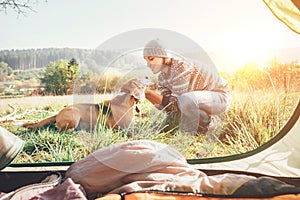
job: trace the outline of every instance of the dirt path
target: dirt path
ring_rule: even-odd
[[[68,95],[64,96],[38,96],[26,97],[18,98],[0,99],[0,113],[4,115],[6,111],[11,111],[12,109],[7,105],[9,104],[16,108],[37,109],[43,109],[44,106],[51,106],[59,104],[63,104],[68,105],[76,103],[96,103],[101,101],[105,99],[111,98],[112,95],[81,95],[79,96]]]

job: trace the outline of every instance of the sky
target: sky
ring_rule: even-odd
[[[37,12],[27,11],[26,16],[20,15],[10,10],[6,13],[0,11],[0,50],[42,48],[72,48],[95,49],[104,42],[117,35],[132,30],[144,28],[159,28],[174,31],[184,35],[196,42],[207,52],[217,52],[225,57],[229,54],[235,58],[236,64],[261,57],[269,49],[300,47],[300,36],[292,31],[274,16],[262,0],[156,0],[147,1],[143,0],[84,0],[48,0],[39,2],[31,7]]]

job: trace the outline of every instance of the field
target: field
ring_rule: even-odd
[[[135,126],[126,130],[115,131],[104,127],[98,123],[96,130],[92,133],[83,131],[73,132],[64,132],[55,130],[55,125],[51,125],[35,131],[30,131],[24,128],[17,127],[10,123],[2,123],[1,126],[7,129],[24,140],[26,143],[21,153],[14,161],[14,163],[66,161],[75,161],[86,156],[97,149],[116,143],[132,140],[149,139],[169,144],[178,150],[188,158],[210,157],[230,155],[253,150],[269,140],[281,129],[293,113],[299,98],[299,93],[276,93],[269,91],[257,91],[248,93],[233,92],[233,102],[229,110],[223,117],[222,125],[217,131],[212,134],[195,136],[177,131],[172,131],[164,132],[162,129],[162,124],[165,114],[155,109],[150,103],[145,100],[139,103],[139,108],[142,112],[135,116]],[[17,111],[16,115],[27,113],[22,119],[31,120],[39,120],[55,113],[65,106],[75,103],[82,102],[100,102],[101,100],[111,98],[112,95],[98,95],[94,96],[57,96],[31,97],[4,99],[0,99],[0,112],[3,116],[7,116],[14,111],[7,105],[9,104],[14,107]]]

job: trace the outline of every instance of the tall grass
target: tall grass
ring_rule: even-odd
[[[133,140],[147,139],[165,143],[179,150],[186,158],[211,157],[229,155],[250,151],[265,143],[275,136],[278,132],[285,124],[292,114],[299,99],[299,92],[287,94],[283,93],[275,93],[272,91],[250,91],[247,93],[233,92],[233,101],[231,106],[222,119],[222,124],[216,132],[206,135],[193,135],[176,130],[167,132],[163,131],[164,126],[163,122],[165,117],[165,113],[156,109],[147,101],[140,102],[138,106],[141,112],[134,117],[135,124],[130,128],[123,130],[117,130],[109,129],[104,126],[106,117],[99,118],[95,131],[91,132],[82,131],[74,132],[65,132],[56,130],[54,124],[35,131],[30,131],[24,128],[16,127],[10,124],[1,124],[7,129],[26,141],[25,146],[20,154],[14,161],[15,163],[28,162],[75,161],[86,156],[95,150],[117,143]],[[49,113],[39,113],[27,117],[27,119],[32,119],[39,120],[48,116],[62,108],[63,104],[52,106],[45,106],[36,109],[46,109],[50,111]]]
[[[47,127],[47,128],[39,130],[33,133],[26,132],[22,134],[22,139],[26,141],[26,143],[23,150],[18,158],[19,162],[43,162],[64,161],[74,161],[86,156],[87,154],[83,144],[79,141],[75,134],[71,133],[63,132],[59,132],[55,131],[52,127]]]
[[[274,95],[274,93],[265,91],[256,91],[245,94],[237,93],[233,96],[234,102],[230,109],[226,114],[226,120],[227,122],[223,129],[226,133],[226,140],[229,145],[226,145],[226,149],[228,146],[229,154],[233,154],[250,151],[265,143],[275,136],[285,124],[291,116],[297,104],[299,94],[296,93],[292,94],[287,94],[283,93]]]

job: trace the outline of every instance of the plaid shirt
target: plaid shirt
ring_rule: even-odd
[[[162,95],[166,95],[171,93],[176,95],[180,95],[187,92],[200,90],[204,90],[222,92],[229,92],[229,88],[227,82],[221,77],[219,75],[216,69],[212,67],[209,68],[204,66],[198,67],[192,64],[186,63],[188,62],[176,60],[172,58],[171,61],[171,66],[169,72],[165,73],[161,72],[158,77],[158,87]]]

